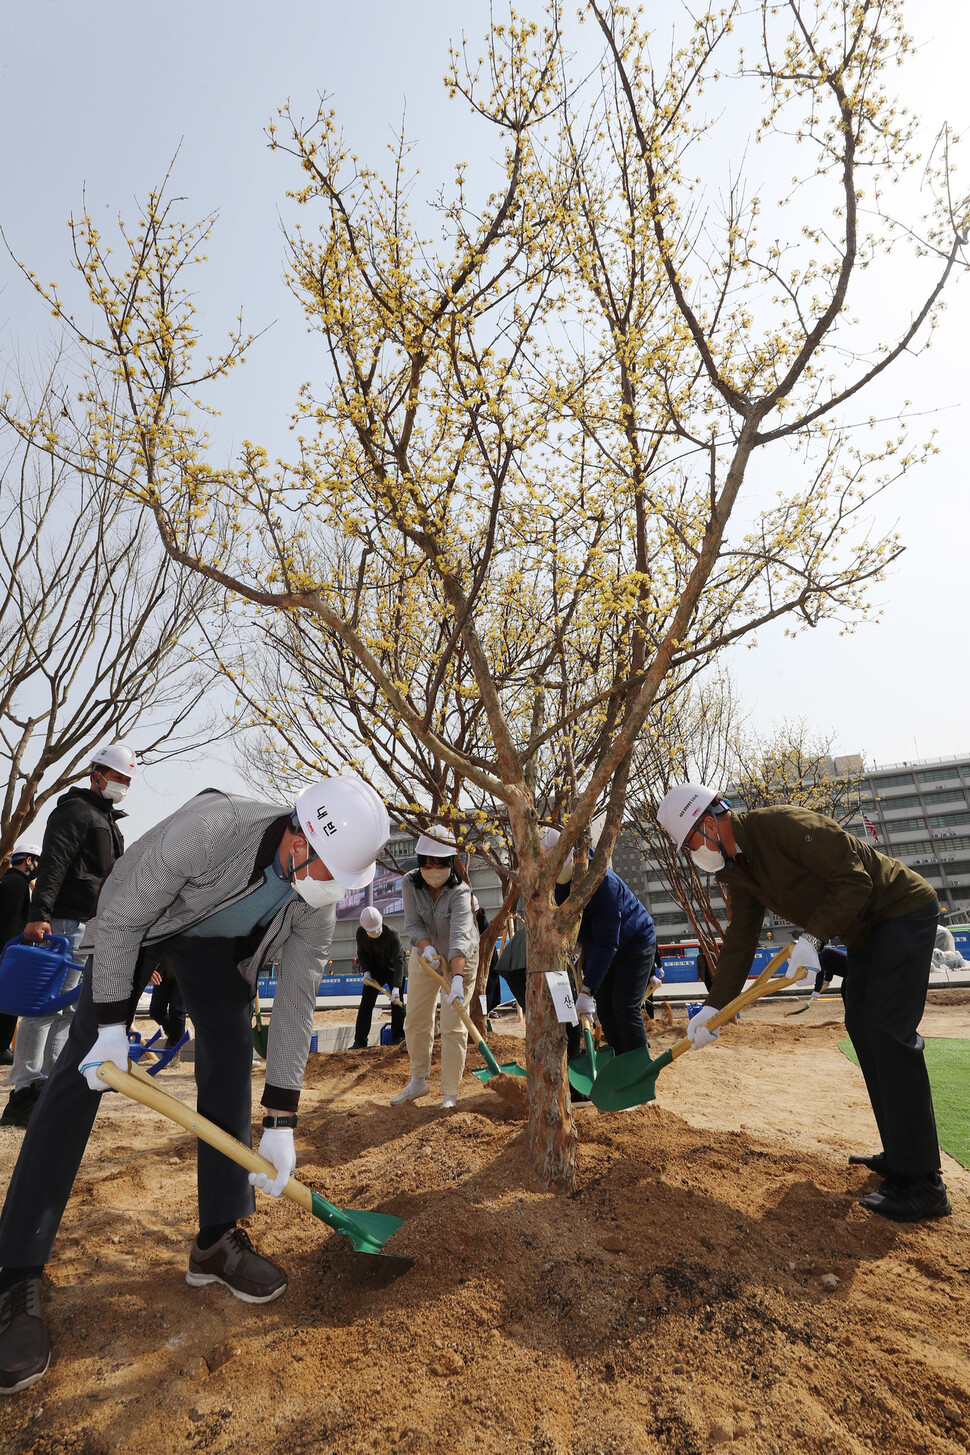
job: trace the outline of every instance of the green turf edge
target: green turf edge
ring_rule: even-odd
[[[938,1134],[942,1148],[965,1168],[970,1169],[970,1039],[932,1038],[925,1041],[925,1056],[933,1095]],[[859,1064],[850,1039],[839,1040],[839,1048],[854,1065]]]

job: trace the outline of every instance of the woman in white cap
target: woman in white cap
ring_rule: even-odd
[[[467,1002],[474,990],[478,969],[479,935],[472,908],[470,887],[457,858],[457,845],[441,827],[419,837],[416,848],[418,868],[404,876],[402,883],[405,929],[412,946],[408,968],[408,990],[405,1032],[410,1064],[410,1081],[392,1100],[391,1105],[400,1105],[427,1095],[433,1046],[435,1013],[440,986],[418,963],[418,953],[441,974],[451,974],[450,990],[441,994],[441,1103],[444,1108],[456,1107],[466,1054],[467,1032],[454,1006],[458,999]]]
[[[363,976],[364,983],[355,1026],[353,1049],[367,1049],[374,1008],[379,993],[387,986],[391,1003],[391,1043],[397,1046],[404,1038],[404,1009],[402,995],[406,966],[406,956],[399,934],[385,923],[381,912],[374,906],[366,906],[361,912],[359,926],[356,933],[357,964]]]

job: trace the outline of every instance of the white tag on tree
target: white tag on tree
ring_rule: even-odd
[[[479,999],[480,1007],[482,1014],[487,1016],[488,1012],[487,1002],[487,998],[485,994],[480,994]]]
[[[564,971],[546,972],[545,976],[554,1004],[558,1021],[574,1025],[578,1023],[571,983],[565,970]]]

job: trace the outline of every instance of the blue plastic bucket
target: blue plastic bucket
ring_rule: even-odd
[[[702,1003],[698,1002],[692,1002],[687,1004],[686,1008],[689,1019],[694,1017],[702,1008]]]
[[[76,1000],[80,993],[80,985],[62,995],[60,991],[68,970],[81,971],[83,967],[72,960],[68,938],[61,936],[46,936],[41,944],[28,944],[21,936],[7,944],[0,959],[0,1011],[15,1016],[34,1016],[51,1014]]]

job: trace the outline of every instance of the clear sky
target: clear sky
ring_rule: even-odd
[[[107,226],[163,177],[177,149],[171,192],[186,198],[190,215],[221,214],[197,300],[205,327],[219,338],[242,305],[249,328],[273,327],[226,387],[218,445],[228,454],[247,435],[283,452],[288,415],[299,383],[314,374],[315,345],[282,281],[285,190],[296,181],[291,163],[267,151],[264,127],[288,98],[297,113],[313,114],[319,93],[329,94],[353,147],[376,163],[406,109],[406,132],[417,144],[427,198],[479,144],[460,103],[449,103],[441,85],[449,42],[464,33],[477,42],[488,26],[485,0],[365,0],[353,7],[327,0],[287,0],[276,8],[248,0],[172,0],[162,7],[122,0],[5,0],[0,55],[0,221],[12,249],[46,280],[68,277],[67,216],[84,206]],[[967,607],[970,572],[967,418],[970,287],[955,287],[933,351],[907,362],[882,402],[891,411],[906,396],[917,410],[937,410],[940,455],[879,503],[875,519],[880,530],[897,522],[908,551],[873,598],[883,607],[882,620],[844,638],[828,625],[789,641],[780,631],[763,633],[755,650],[739,649],[731,665],[755,725],[801,716],[835,737],[837,751],[860,752],[876,763],[970,751],[970,644]],[[969,0],[918,0],[908,14],[920,51],[898,80],[907,105],[923,118],[920,141],[927,146],[945,118],[961,129],[970,110],[965,61],[970,51]],[[45,350],[51,321],[5,255],[0,258],[0,329],[4,356],[28,360]],[[134,825],[142,829],[205,782],[228,782],[226,763],[154,769],[131,795]],[[653,1],[659,18],[671,10],[671,0]],[[522,0],[522,12],[540,14],[532,0]]]

